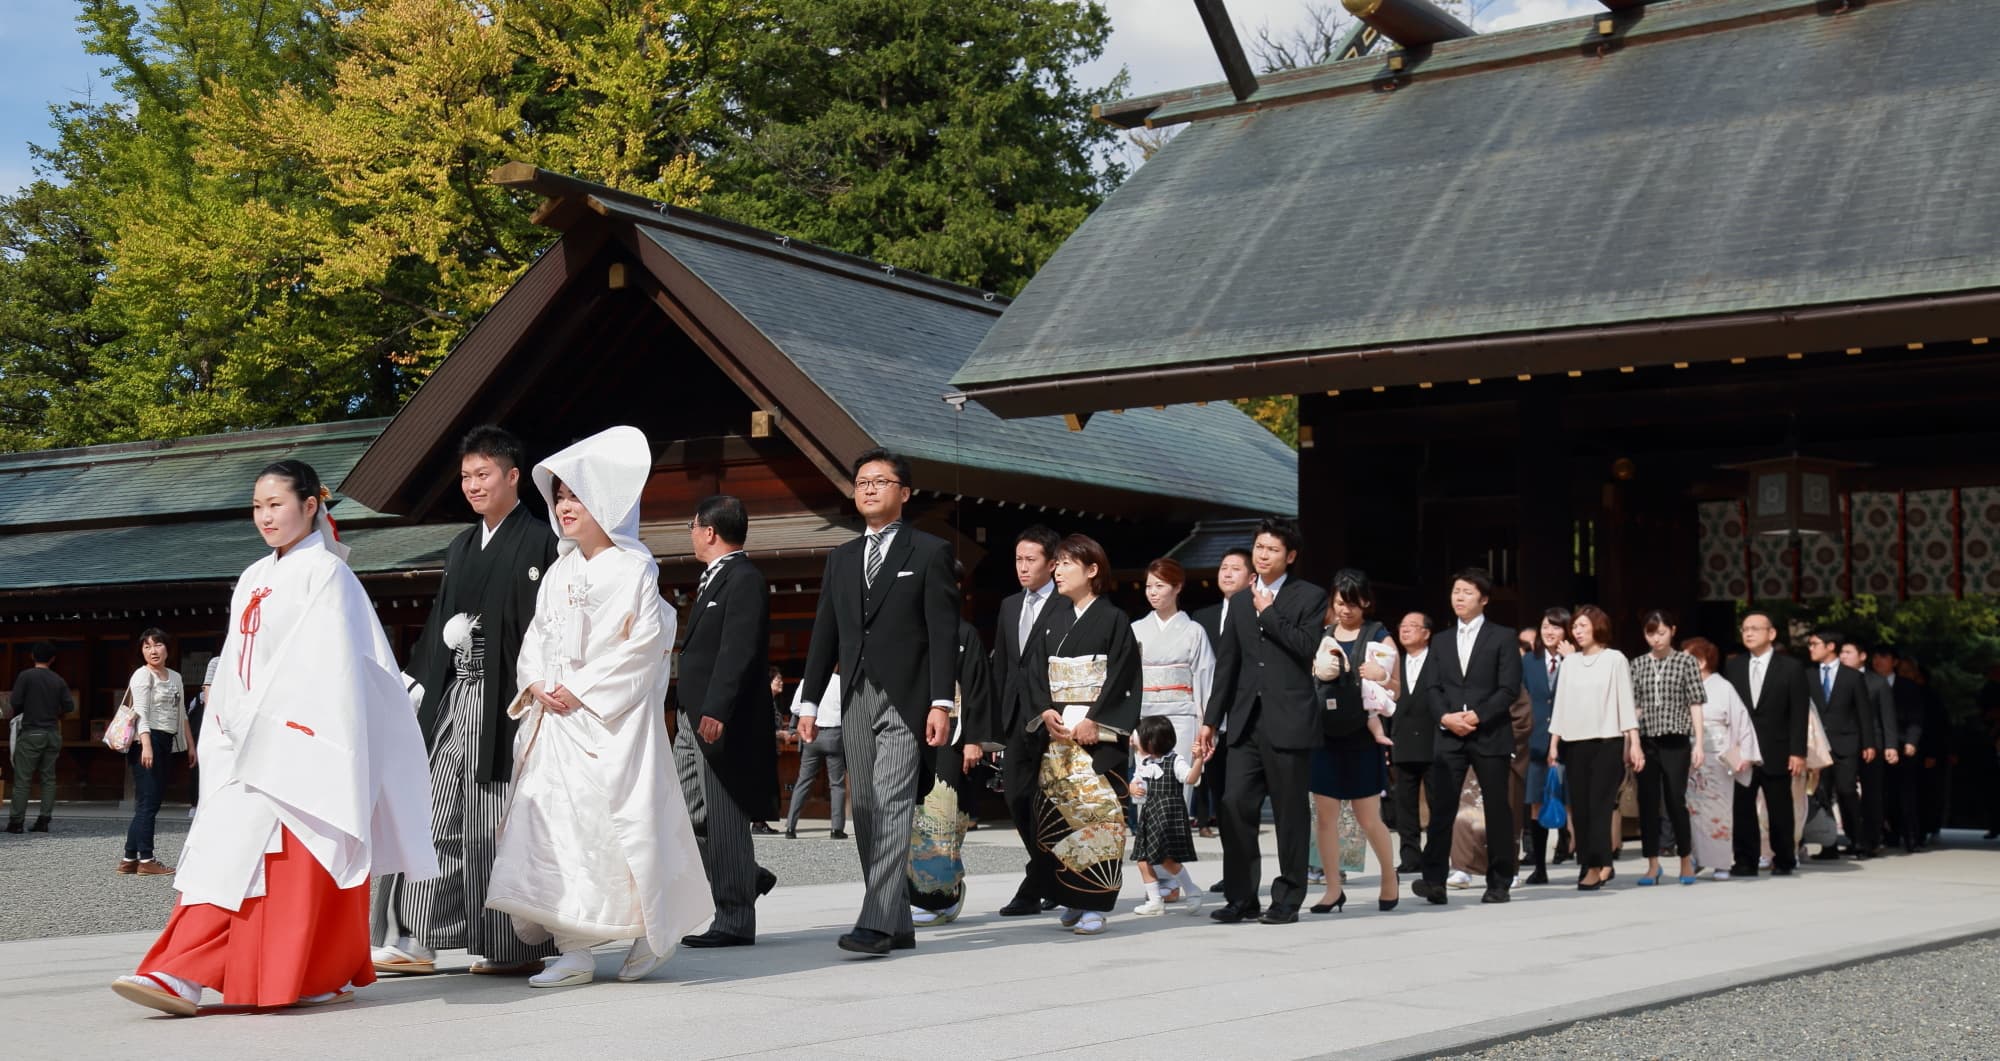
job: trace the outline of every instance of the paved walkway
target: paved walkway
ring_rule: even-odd
[[[832,944],[859,902],[857,883],[781,887],[760,906],[765,932],[754,949],[679,953],[653,981],[628,986],[611,980],[619,954],[601,952],[598,985],[550,993],[464,975],[388,981],[362,990],[358,1004],[311,1011],[169,1020],[120,1002],[104,986],[143,953],[152,932],[0,943],[0,1020],[17,1057],[402,1057],[780,1058],[1008,1058],[1089,1053],[1093,1059],[1196,1057],[1420,1056],[1587,1016],[2000,929],[2000,847],[1958,833],[1965,845],[1920,856],[1805,869],[1800,877],[1638,889],[1626,878],[1641,865],[1628,859],[1607,893],[1576,894],[1572,866],[1551,886],[1521,889],[1508,907],[1480,907],[1476,891],[1454,892],[1449,908],[1431,908],[1405,894],[1399,911],[1376,913],[1373,876],[1355,879],[1347,912],[1282,927],[1214,925],[1202,917],[1116,918],[1106,936],[1083,939],[1060,931],[1050,919],[1003,919],[983,912],[920,935],[919,949],[885,960],[845,960]],[[992,911],[1012,892],[1012,875],[984,875],[970,881],[975,910]],[[980,845],[1009,844],[1004,829],[973,834]],[[1212,842],[1198,878],[1215,873]],[[33,902],[33,890],[15,890],[10,902]]]

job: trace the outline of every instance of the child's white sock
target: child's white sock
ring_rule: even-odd
[[[1150,899],[1161,899],[1162,891],[1160,883],[1157,879],[1145,882],[1146,893]]]

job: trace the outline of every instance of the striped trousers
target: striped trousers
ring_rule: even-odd
[[[697,729],[700,719],[680,710],[672,746],[677,772],[716,908],[712,928],[747,938],[756,936],[757,867],[749,820],[714,771],[714,765],[702,751]]]
[[[441,876],[411,883],[396,874],[377,881],[370,928],[376,939],[391,943],[404,935],[435,950],[461,948],[497,964],[512,964],[555,954],[551,946],[524,944],[515,933],[509,915],[484,909],[495,853],[495,832],[506,811],[510,782],[478,782],[476,747],[484,722],[484,681],[480,643],[476,638],[470,650],[459,653],[456,678],[446,693],[438,731],[429,758],[432,791],[431,828]]]
[[[907,891],[907,874],[920,768],[927,768],[920,735],[913,733],[879,687],[862,675],[849,693],[843,712],[842,740],[854,803],[854,835],[863,871],[866,894],[855,927],[897,935],[915,931]]]

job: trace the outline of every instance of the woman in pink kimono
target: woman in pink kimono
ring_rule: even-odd
[[[1689,776],[1687,796],[1692,835],[1692,851],[1698,873],[1701,866],[1711,868],[1713,879],[1727,881],[1733,860],[1732,825],[1735,786],[1749,784],[1753,766],[1762,761],[1761,749],[1747,709],[1729,682],[1720,675],[1720,652],[1712,642],[1699,637],[1687,640],[1682,648],[1699,663],[1707,696],[1702,708],[1703,761]]]

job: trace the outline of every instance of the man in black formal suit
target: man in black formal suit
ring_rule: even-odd
[[[1233,642],[1225,638],[1232,599],[1252,582],[1252,553],[1249,548],[1237,547],[1226,551],[1218,563],[1216,584],[1224,599],[1190,613],[1191,617],[1208,635],[1212,653],[1219,662],[1224,650],[1233,650]],[[1228,773],[1228,741],[1218,739],[1204,765],[1202,783],[1196,788],[1194,817],[1204,822],[1203,836],[1211,835],[1205,823],[1213,821],[1218,829],[1227,829],[1227,815],[1223,806]],[[1212,684],[1211,699],[1227,699],[1232,691]],[[1211,885],[1210,892],[1226,894],[1226,878]],[[1221,676],[1223,668],[1218,664],[1215,675]]]
[[[1401,701],[1412,709],[1393,721],[1391,759],[1393,773],[1391,799],[1396,830],[1400,841],[1398,873],[1421,873],[1421,804],[1423,784],[1433,760],[1438,726],[1431,719],[1429,708],[1430,686],[1435,683],[1438,668],[1432,663],[1430,648],[1436,622],[1426,613],[1418,611],[1405,615],[1398,626],[1398,641],[1402,651],[1400,681]]]
[[[1773,875],[1791,875],[1795,870],[1797,848],[1790,778],[1804,773],[1809,701],[1807,670],[1794,658],[1775,651],[1775,626],[1769,614],[1752,610],[1741,621],[1740,636],[1747,653],[1727,660],[1723,674],[1749,709],[1764,761],[1754,769],[1752,784],[1735,786],[1731,831],[1736,863],[1730,869],[1732,880],[1756,877],[1761,842],[1756,797],[1764,796],[1773,857]]]
[[[1074,620],[1073,608],[1049,605],[1055,596],[1053,579],[1054,551],[1061,538],[1052,530],[1037,523],[1020,532],[1014,543],[1014,568],[1020,590],[1004,599],[999,608],[996,641],[990,656],[992,681],[995,687],[991,713],[982,712],[967,721],[968,731],[981,741],[1003,745],[1000,765],[1005,803],[1028,856],[1023,880],[1013,898],[998,911],[1003,917],[1039,914],[1053,903],[1052,897],[1043,893],[1054,872],[1053,857],[1037,839],[1036,801],[1041,758],[1027,726],[1037,713],[1030,705],[1032,682],[1046,682],[1047,676],[1028,671],[1023,654],[1036,624],[1045,621],[1058,638]]]
[[[1833,803],[1837,805],[1853,852],[1859,857],[1870,857],[1878,843],[1879,822],[1870,822],[1862,812],[1859,782],[1864,752],[1871,760],[1880,748],[1879,716],[1859,673],[1842,665],[1839,659],[1840,633],[1823,628],[1808,636],[1807,649],[1812,666],[1808,676],[1808,696],[1818,711],[1831,748],[1834,764],[1821,774],[1821,785],[1831,784]],[[1813,858],[1820,861],[1837,860],[1842,852],[1835,844],[1827,844]]]
[[[1887,707],[1883,715],[1885,781],[1893,807],[1894,839],[1905,853],[1914,853],[1924,841],[1921,825],[1921,762],[1918,751],[1924,738],[1924,700],[1918,686],[1898,675],[1899,653],[1891,646],[1878,646],[1869,655],[1870,672]]]
[[[930,787],[923,746],[941,747],[949,738],[956,668],[959,603],[950,544],[902,523],[913,482],[906,459],[875,448],[863,453],[854,463],[854,500],[867,526],[866,534],[831,551],[825,569],[797,710],[801,741],[813,739],[817,706],[837,662],[842,680],[843,745],[854,803],[855,833],[867,894],[853,930],[839,939],[841,949],[874,957],[914,947],[914,926],[905,888],[915,803]]]
[[[372,955],[377,972],[433,974],[437,950],[462,947],[477,957],[472,973],[525,976],[539,971],[552,946],[523,944],[506,914],[484,908],[495,855],[495,833],[506,811],[513,773],[516,723],[507,710],[519,690],[515,678],[517,653],[535,612],[540,578],[557,560],[557,537],[548,522],[520,503],[519,487],[526,454],[518,437],[490,424],[470,430],[460,444],[460,488],[479,521],[456,537],[448,549],[443,577],[425,627],[410,655],[408,670],[422,688],[417,719],[429,745],[433,837],[442,874],[426,881],[407,881],[400,874],[381,877],[373,893],[371,931],[381,944]]]
[[[1301,542],[1297,524],[1287,518],[1264,518],[1251,550],[1257,579],[1247,591],[1249,608],[1241,608],[1242,596],[1232,602],[1224,636],[1231,650],[1218,654],[1217,687],[1233,690],[1227,699],[1212,694],[1195,753],[1206,757],[1225,728],[1232,759],[1225,808],[1229,820],[1223,836],[1227,904],[1210,917],[1227,924],[1257,917],[1264,924],[1294,923],[1304,898],[1311,831],[1309,785],[1311,752],[1323,743],[1323,711],[1310,670],[1325,624],[1328,599],[1325,590],[1289,575]],[[1280,868],[1272,883],[1270,907],[1260,911],[1257,893],[1262,868],[1258,837],[1263,802],[1271,799]]]
[[[1861,812],[1876,836],[1878,844],[1867,851],[1869,856],[1879,855],[1888,789],[1888,756],[1896,750],[1898,729],[1891,687],[1869,668],[1868,654],[1864,645],[1852,639],[1842,639],[1838,657],[1842,666],[1855,672],[1862,679],[1868,710],[1874,715],[1881,748],[1863,748],[1859,777]]]
[[[721,494],[700,501],[689,527],[694,556],[705,564],[686,623],[676,687],[677,725],[673,746],[675,762],[712,891],[716,914],[708,931],[683,937],[681,945],[700,948],[749,945],[755,941],[755,900],[776,883],[776,876],[756,864],[750,823],[776,815],[776,734],[770,723],[768,674],[769,595],[764,577],[743,551],[749,521],[741,500]]]
[[[1511,760],[1516,748],[1511,709],[1521,689],[1521,659],[1514,631],[1486,620],[1484,613],[1493,585],[1482,569],[1468,568],[1455,575],[1449,596],[1456,621],[1425,667],[1434,673],[1427,690],[1428,717],[1435,726],[1433,760],[1425,782],[1429,789],[1430,829],[1422,856],[1423,877],[1413,884],[1413,892],[1433,904],[1444,905],[1453,829],[1466,773],[1477,776],[1482,790],[1488,855],[1483,903],[1507,903],[1520,851],[1509,794],[1512,790]]]

